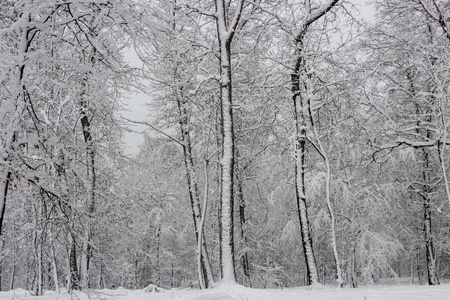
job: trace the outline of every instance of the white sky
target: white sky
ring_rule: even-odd
[[[356,17],[365,19],[366,20],[371,21],[375,19],[374,14],[374,9],[373,5],[369,4],[368,5],[369,0],[347,0],[347,2],[349,2],[355,5],[358,10],[360,11],[360,15],[356,15]]]
[[[148,113],[148,109],[145,105],[151,101],[149,96],[142,93],[137,94],[133,94],[129,95],[129,99],[125,100],[126,106],[127,111],[120,112],[122,116],[128,119],[138,121],[144,121]],[[144,138],[143,137],[142,131],[147,128],[143,125],[130,125],[129,128],[137,132],[125,132],[123,140],[125,143],[125,154],[130,155],[137,154],[139,149],[139,145],[143,143]]]
[[[151,102],[151,98],[147,95],[143,93],[134,93],[126,95],[129,98],[124,100],[125,105],[125,109],[120,113],[123,117],[135,121],[144,121],[149,113],[149,108],[148,110],[147,104]],[[137,154],[139,150],[139,146],[143,143],[144,140],[142,132],[147,128],[143,125],[134,124],[130,124],[129,128],[135,132],[125,132],[123,140],[125,144],[125,155],[133,155]],[[131,63],[133,67],[142,67],[142,64],[136,53],[131,50],[125,53],[125,58]]]

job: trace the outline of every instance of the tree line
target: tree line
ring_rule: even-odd
[[[211,287],[221,282],[266,288],[326,284],[355,286],[377,282],[383,278],[407,276],[412,283],[433,285],[450,276],[448,149],[450,46],[450,5],[444,0],[372,0],[375,17],[371,22],[358,16],[358,7],[350,1],[274,0],[87,0],[62,1],[6,0],[0,2],[0,185],[0,290],[25,288],[40,296],[48,289],[141,288],[151,283],[164,287],[188,286]],[[120,117],[128,94],[138,91],[150,97],[147,120],[128,120]],[[124,156],[122,139],[131,121],[149,128],[136,156]],[[139,58],[139,67],[123,58],[130,51]]]

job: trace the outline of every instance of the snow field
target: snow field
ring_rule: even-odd
[[[349,288],[340,289],[335,287],[323,286],[311,289],[306,287],[287,289],[252,289],[237,285],[222,285],[216,288],[207,290],[183,289],[175,289],[159,292],[147,292],[146,289],[138,290],[129,290],[120,288],[115,290],[93,290],[88,293],[78,292],[70,294],[62,291],[59,295],[52,291],[48,291],[42,296],[38,297],[31,295],[28,291],[21,289],[5,292],[0,292],[0,300],[74,300],[177,300],[294,300],[298,299],[305,300],[388,300],[450,300],[450,283],[438,286],[416,285],[367,286],[355,289]]]

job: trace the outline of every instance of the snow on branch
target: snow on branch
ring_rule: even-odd
[[[197,7],[193,7],[188,4],[186,4],[186,8],[192,11],[200,14],[203,15],[211,17],[217,18],[217,16],[216,12],[206,11],[208,10],[203,10]]]
[[[308,13],[309,13],[306,17],[303,26],[303,30],[297,35],[297,39],[298,38],[304,35],[304,31],[313,23],[317,20],[319,19],[334,7],[339,1],[340,0],[329,0],[329,1],[320,8],[319,8],[317,12],[313,13],[312,13],[310,5],[307,5]],[[309,1],[306,2],[309,3]]]
[[[444,144],[441,140],[430,141],[426,142],[418,141],[412,141],[405,139],[397,139],[394,143],[381,146],[372,154],[373,160],[376,161],[376,156],[377,154],[386,150],[389,150],[389,153],[395,149],[401,146],[408,146],[416,149],[423,148],[428,148]],[[450,145],[450,142],[446,142],[445,145]]]
[[[131,120],[122,116],[122,120],[123,119],[131,123],[136,124],[145,125],[156,131],[161,134],[165,136],[171,140],[184,147],[184,144],[177,139],[168,134],[164,132],[160,129],[147,122],[143,121],[137,121]]]

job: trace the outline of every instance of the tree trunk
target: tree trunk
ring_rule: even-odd
[[[319,134],[315,125],[314,119],[312,113],[311,103],[311,99],[307,99],[308,107],[308,112],[310,119],[312,129],[313,129],[316,141],[317,141],[319,154],[323,157],[326,167],[326,180],[325,184],[326,190],[326,200],[328,211],[330,217],[331,229],[331,242],[336,268],[336,282],[342,289],[345,283],[342,275],[341,264],[337,247],[337,242],[335,226],[335,217],[333,209],[331,202],[331,167],[328,155],[323,145]]]
[[[14,288],[15,283],[16,267],[16,246],[14,246],[13,261],[12,269],[11,274],[10,282],[9,287],[10,290],[13,290]],[[1,290],[1,268],[0,270],[0,292]]]
[[[162,202],[160,202],[159,222],[156,237],[157,237],[156,262],[157,275],[156,284],[157,286],[161,286],[161,232],[162,214],[163,216],[162,206]]]
[[[420,194],[423,200],[424,210],[424,233],[427,265],[428,283],[430,285],[439,285],[439,281],[436,268],[436,259],[433,245],[432,234],[431,212],[430,207],[430,202],[429,195],[431,191],[429,173],[429,155],[427,149],[422,148],[423,162],[424,166],[423,177],[425,184],[423,188],[423,192]]]
[[[197,244],[201,238],[201,257],[200,263],[201,263],[200,269],[202,270],[202,274],[199,274],[199,281],[204,281],[205,288],[208,288],[214,281],[213,275],[210,264],[206,241],[203,232],[201,237],[199,235],[199,226],[201,222],[201,211],[200,200],[192,155],[192,150],[189,129],[188,119],[186,105],[182,99],[182,94],[179,94],[177,98],[177,102],[179,113],[179,119],[185,166],[187,183],[188,183],[189,193],[194,224],[194,227]]]
[[[98,282],[99,288],[100,289],[105,289],[107,287],[105,282],[104,273],[103,260],[101,260],[100,265],[99,284]],[[138,280],[136,280],[136,289],[138,285]]]
[[[3,291],[2,287],[3,269],[4,256],[3,252],[4,248],[4,239],[0,240],[0,291]],[[15,266],[15,248],[14,246],[13,259],[13,276],[14,278]]]
[[[199,234],[198,236],[199,238],[197,246],[198,256],[198,271],[199,275],[201,274],[202,260],[202,253],[201,249],[204,242],[204,234],[203,230],[204,228],[204,224],[206,217],[207,206],[209,185],[208,182],[208,160],[206,159],[204,163],[204,179],[205,183],[204,192],[204,199],[203,208],[201,216],[201,219],[199,227]],[[207,288],[204,281],[204,277],[200,279],[200,286],[202,289]],[[173,271],[173,267],[172,265],[172,269]]]
[[[221,199],[220,203],[221,207],[221,235],[220,246],[221,268],[221,278],[223,283],[236,283],[235,267],[234,238],[234,221],[233,217],[234,209],[234,148],[235,147],[233,117],[232,102],[232,85],[231,62],[231,43],[236,29],[239,22],[243,7],[243,0],[239,0],[232,21],[228,17],[228,11],[224,0],[215,0],[216,12],[216,19],[220,56],[220,92],[221,102],[222,124],[223,131],[222,136],[223,140],[222,147],[221,172]]]
[[[221,159],[223,155],[222,149],[223,141],[223,126],[222,100],[221,89],[219,92],[219,108],[216,112],[216,130],[218,134],[216,136],[216,143],[218,151],[217,156],[218,166],[217,182],[217,186],[221,187],[222,177],[222,168]],[[222,192],[221,188],[219,188],[218,191],[217,215],[218,220],[217,221],[218,225],[219,237],[219,262],[220,274],[222,274],[222,253],[220,249],[222,238]]]
[[[419,246],[417,246],[416,251],[416,269],[418,277],[419,283],[419,285],[422,285],[422,277],[420,267],[420,255]]]
[[[3,224],[9,185],[12,176],[11,165],[11,151],[13,151],[13,144],[16,139],[16,131],[19,127],[21,121],[21,117],[20,115],[25,104],[26,87],[23,82],[25,71],[25,57],[27,53],[34,36],[29,34],[32,29],[28,28],[28,23],[31,22],[31,15],[23,15],[22,19],[26,20],[23,24],[19,51],[18,52],[20,59],[18,60],[23,62],[17,66],[18,70],[17,86],[18,94],[13,96],[14,101],[9,106],[13,108],[10,121],[11,122],[9,136],[3,146],[3,148],[0,152],[0,157],[4,157],[4,161],[0,162],[0,173],[1,173],[0,182],[1,186],[0,191],[0,236],[2,236],[3,230]],[[23,97],[24,101],[19,100]],[[0,110],[4,107],[0,106]]]
[[[76,244],[75,239],[72,233],[70,233],[70,238],[71,244],[69,254],[69,268],[68,283],[68,287],[67,287],[69,291],[74,290],[78,290],[80,287],[80,283],[78,269],[77,263]]]
[[[339,287],[343,287],[345,283],[342,276],[341,264],[338,251],[337,246],[335,223],[335,218],[331,202],[330,196],[331,174],[331,169],[327,154],[325,156],[326,166],[327,170],[326,189],[326,196],[328,211],[330,216],[331,224],[331,241],[336,267],[336,281]]]
[[[236,281],[235,276],[234,241],[234,222],[233,218],[234,210],[234,194],[233,190],[234,174],[234,141],[233,118],[232,108],[231,85],[231,73],[230,46],[228,42],[226,45],[221,45],[221,76],[222,80],[221,87],[222,92],[223,130],[223,145],[222,147],[223,155],[221,163],[222,164],[221,189],[222,193],[221,204],[222,212],[221,216],[222,232],[221,248],[222,266],[222,281],[229,283],[233,283]]]
[[[87,193],[87,199],[86,203],[87,207],[87,221],[85,225],[84,237],[83,241],[80,265],[80,287],[84,290],[89,288],[89,275],[90,259],[92,255],[91,245],[92,239],[92,229],[93,215],[95,211],[96,178],[95,167],[95,149],[92,134],[91,124],[86,111],[88,109],[86,106],[86,102],[84,98],[86,90],[82,92],[81,99],[81,114],[82,116],[80,120],[82,127],[84,140],[86,147],[86,155],[88,184]],[[87,79],[83,83],[83,89],[85,89],[87,85],[86,83]]]
[[[250,288],[252,285],[250,274],[250,266],[248,256],[247,246],[246,223],[245,209],[246,207],[242,183],[242,171],[240,167],[239,158],[239,151],[236,150],[236,157],[235,164],[236,172],[237,194],[239,202],[239,215],[240,233],[242,253],[241,259],[242,267],[244,274],[245,282]]]
[[[436,265],[436,260],[434,248],[433,246],[432,235],[431,213],[429,199],[424,199],[424,231],[425,237],[426,259],[427,263],[428,285],[439,285],[439,279],[437,274]]]
[[[0,207],[0,236],[2,235],[3,231],[3,225],[5,212],[6,208],[6,204],[8,192],[9,185],[11,178],[12,172],[8,170],[3,172],[5,174],[1,177],[4,178],[1,183],[0,198],[1,196]],[[9,166],[5,166],[9,169],[11,167]]]
[[[291,75],[292,97],[294,109],[295,131],[295,147],[294,154],[295,162],[294,166],[297,209],[299,219],[302,243],[306,266],[307,276],[306,280],[308,285],[315,284],[319,282],[318,274],[311,236],[306,200],[305,173],[306,127],[305,117],[303,112],[304,108],[303,102],[301,97],[300,84],[300,74],[303,61],[302,53],[303,49],[303,36],[298,40],[297,49],[297,61],[294,69],[294,73]]]
[[[43,273],[42,266],[43,268],[42,251],[42,242],[43,242],[41,226],[42,226],[41,221],[41,215],[42,213],[41,208],[37,208],[34,204],[35,221],[34,238],[34,245],[35,267],[35,271],[36,277],[34,289],[35,296],[39,296],[43,294]],[[39,202],[41,206],[43,202]]]
[[[340,1],[338,0],[330,0],[319,8],[313,12],[310,0],[305,0],[304,5],[306,13],[299,25],[300,32],[294,36],[294,45],[296,59],[291,78],[291,88],[294,111],[294,121],[295,147],[294,152],[295,162],[294,166],[296,199],[302,242],[303,250],[305,258],[307,275],[306,280],[308,285],[319,283],[319,279],[310,230],[306,199],[305,176],[306,124],[303,99],[301,97],[300,83],[301,79],[300,75],[303,72],[304,38],[309,28],[309,26],[326,14]]]
[[[138,260],[138,255],[136,255],[136,257],[134,261],[134,289],[138,289],[139,287],[139,277]],[[100,271],[99,286],[103,285],[101,284],[103,268],[102,267],[102,263],[101,261]]]
[[[52,270],[52,275],[55,288],[55,292],[58,294],[60,293],[60,289],[59,285],[57,269],[56,257],[54,249],[54,241],[52,232],[50,227],[48,232],[50,245],[50,255]]]
[[[200,233],[199,227],[202,218],[201,213],[200,199],[198,191],[198,187],[193,160],[192,150],[189,127],[188,111],[186,101],[183,92],[183,87],[179,76],[177,72],[178,63],[178,55],[175,61],[175,67],[174,74],[177,104],[179,116],[179,120],[185,167],[186,173],[186,177],[188,185],[195,232],[197,244],[201,246],[198,254],[200,257],[198,269],[199,269],[198,275],[201,288],[207,288],[214,283],[214,279],[209,259],[206,240],[203,233]],[[176,11],[177,1],[175,0],[173,4],[172,11],[173,20],[172,29],[176,33]]]
[[[358,286],[356,274],[355,270],[356,258],[356,242],[355,245],[351,254],[351,267],[350,274],[351,280],[350,280],[352,288],[357,288]]]

